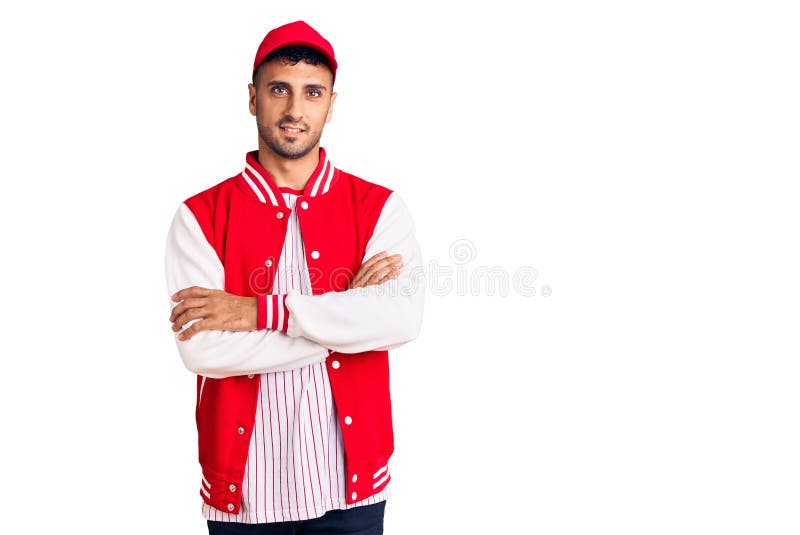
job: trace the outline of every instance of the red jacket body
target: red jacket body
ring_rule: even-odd
[[[270,295],[284,241],[289,212],[273,180],[257,162],[255,153],[248,153],[245,171],[187,199],[177,214],[167,242],[167,276],[170,294],[189,285],[223,285],[223,290],[237,295],[260,297],[259,305],[270,307],[270,322],[261,321],[265,310],[259,309],[259,322],[276,327],[251,333],[203,332],[205,339],[176,342],[187,366],[198,374],[196,415],[199,459],[203,474],[202,498],[206,503],[224,512],[239,513],[241,487],[255,415],[259,384],[256,374],[325,359],[344,441],[348,503],[354,503],[381,491],[389,481],[388,462],[394,448],[390,394],[388,350],[417,336],[421,319],[423,288],[409,289],[410,276],[401,277],[402,284],[371,288],[372,293],[346,289],[363,262],[377,250],[392,248],[404,251],[404,271],[422,265],[408,212],[388,214],[383,210],[393,191],[334,168],[321,148],[320,163],[296,203],[313,295]]]

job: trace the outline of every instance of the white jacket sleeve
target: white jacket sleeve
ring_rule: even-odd
[[[175,332],[178,351],[187,369],[200,375],[214,378],[289,370],[325,360],[329,353],[327,348],[305,338],[291,337],[277,330],[264,329],[255,331],[241,332],[214,330],[204,330],[185,341],[178,340]],[[175,215],[167,237],[166,250],[166,277],[169,296],[182,289],[193,286],[224,290],[224,268],[211,244],[207,240],[199,224],[191,211],[185,204],[181,204]],[[179,304],[168,297],[172,309]],[[185,328],[199,320],[192,320],[186,324]]]
[[[302,294],[294,290],[287,293],[284,302],[288,315],[287,334],[292,337],[303,337],[342,353],[349,353],[396,348],[417,337],[421,326],[424,305],[425,279],[422,255],[415,236],[415,226],[407,206],[396,192],[392,192],[385,203],[367,246],[362,263],[384,249],[389,255],[401,253],[403,265],[398,277],[381,284],[315,295]]]

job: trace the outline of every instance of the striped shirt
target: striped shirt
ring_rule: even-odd
[[[286,371],[261,374],[255,419],[242,486],[242,505],[238,515],[230,514],[203,503],[202,509],[205,519],[246,523],[263,523],[304,520],[318,517],[333,509],[345,509],[379,502],[391,497],[390,484],[379,493],[348,506],[345,497],[345,463],[342,438],[325,363],[319,362],[300,368]],[[297,196],[303,192],[281,186],[280,191],[291,211],[272,293],[285,294],[292,288],[304,294],[312,294],[305,250],[295,207]]]

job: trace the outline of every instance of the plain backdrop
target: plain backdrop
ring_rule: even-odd
[[[182,366],[170,329],[164,270],[165,235],[182,200],[239,172],[258,138],[247,108],[247,84],[256,48],[269,28],[303,18],[333,42],[339,63],[335,112],[322,140],[337,167],[398,191],[410,206],[427,266],[439,270],[441,286],[429,288],[421,336],[390,354],[396,449],[391,461],[392,493],[384,521],[387,535],[451,533],[624,534],[799,533],[800,529],[798,274],[800,95],[798,13],[793,1],[438,2],[36,2],[5,4],[0,13],[3,249],[0,497],[3,533],[204,533],[196,452],[194,376]]]

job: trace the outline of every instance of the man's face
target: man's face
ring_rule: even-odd
[[[336,93],[332,92],[331,71],[324,65],[314,65],[301,61],[294,65],[285,63],[281,60],[274,60],[262,65],[260,74],[255,81],[259,85],[249,84],[250,99],[249,104],[250,111],[256,118],[259,136],[272,151],[283,158],[294,159],[302,157],[318,146],[325,123],[330,121]]]

